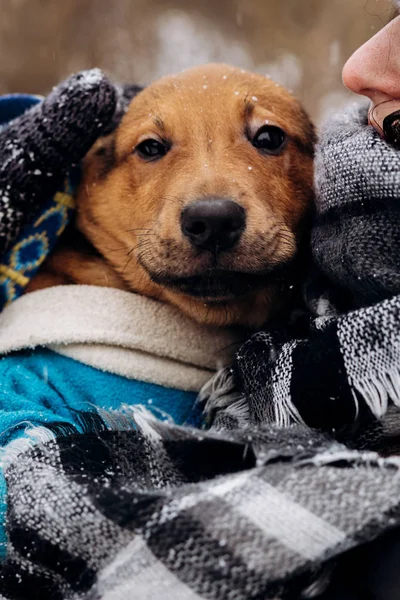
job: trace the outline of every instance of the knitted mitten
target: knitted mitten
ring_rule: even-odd
[[[322,129],[316,155],[315,176],[317,211],[316,221],[312,234],[312,250],[315,264],[325,278],[325,283],[336,291],[336,297],[341,299],[344,310],[365,306],[400,293],[400,152],[384,141],[367,122],[367,107],[352,106],[348,110],[329,120]]]
[[[57,86],[44,100],[0,129],[0,255],[4,252],[17,237],[23,224],[29,222],[44,202],[50,198],[59,189],[68,170],[82,159],[99,135],[110,129],[115,119],[117,100],[117,90],[97,68],[89,71],[78,73]],[[119,114],[123,102],[119,100]]]

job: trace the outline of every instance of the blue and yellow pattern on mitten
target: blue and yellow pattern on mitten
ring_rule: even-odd
[[[43,198],[44,202],[35,218],[23,226],[17,238],[12,245],[2,256],[0,260],[0,311],[7,305],[22,295],[26,287],[55,245],[68,223],[74,210],[73,187],[69,178],[50,199]],[[40,103],[41,97],[17,94],[0,97],[0,127],[16,118],[27,110]]]
[[[46,258],[52,250],[66,227],[74,211],[75,204],[71,182],[67,180],[63,189],[56,193],[52,199],[46,202],[33,222],[26,225],[22,230],[16,242],[5,254],[0,263],[0,311],[7,305],[22,295],[26,287]]]
[[[11,94],[0,98],[0,309],[21,294],[44,260],[65,228],[73,208],[72,192],[70,183],[64,184],[65,179],[80,163],[94,142],[114,125],[117,104],[117,89],[97,68],[73,75],[59,85],[45,98],[23,94]]]

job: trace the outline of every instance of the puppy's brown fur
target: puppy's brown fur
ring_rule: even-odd
[[[83,179],[78,192],[77,227],[86,240],[74,247],[68,241],[48,260],[44,269],[32,282],[28,291],[62,283],[81,283],[114,287],[135,292],[173,304],[198,321],[216,325],[239,324],[258,326],[285,305],[294,268],[276,272],[277,266],[290,264],[296,255],[312,200],[313,127],[300,105],[288,92],[265,77],[223,65],[207,65],[162,79],[148,87],[134,99],[120,125],[112,135],[97,142],[84,160]],[[238,243],[231,250],[217,254],[193,247],[181,231],[181,211],[190,203],[200,198],[230,198],[246,210],[246,227]],[[254,274],[254,287],[246,287],[241,295],[221,291],[216,299],[211,295],[199,298],[176,287],[173,282],[198,275],[211,278],[213,273]],[[262,153],[250,143],[254,135],[266,123],[278,126],[287,133],[287,144],[277,156]],[[141,141],[149,138],[167,141],[170,149],[161,159],[151,162],[144,160],[135,149]]]

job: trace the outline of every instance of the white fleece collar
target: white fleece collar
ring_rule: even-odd
[[[24,295],[6,308],[0,315],[0,354],[6,354],[13,351],[38,347],[48,347],[58,352],[95,367],[131,378],[186,390],[197,391],[212,375],[215,370],[230,363],[241,336],[233,330],[216,328],[197,324],[174,307],[139,295],[115,289],[92,286],[70,285],[54,287]]]

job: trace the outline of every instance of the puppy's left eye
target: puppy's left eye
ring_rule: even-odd
[[[141,158],[151,161],[153,160],[157,160],[165,156],[169,149],[169,147],[167,144],[156,139],[149,138],[143,141],[136,146],[135,150]]]
[[[281,150],[282,150],[286,140],[286,135],[284,131],[277,126],[265,125],[258,130],[252,141],[253,146],[254,146],[263,153],[272,154],[279,154]]]

